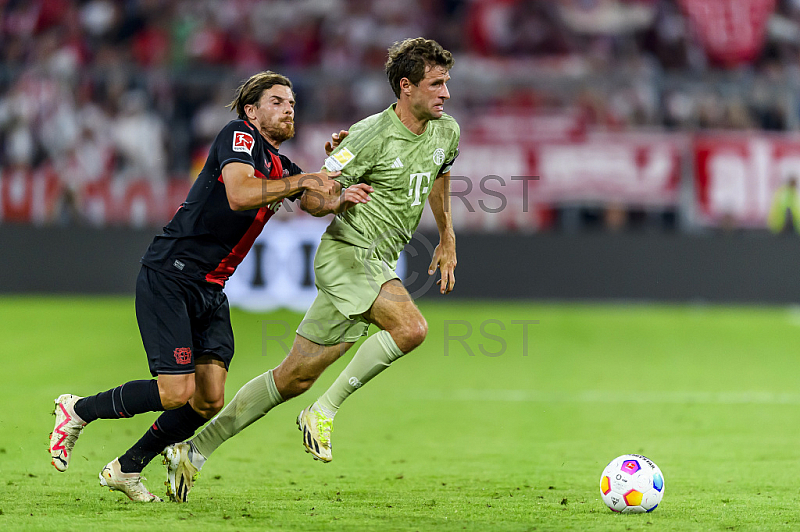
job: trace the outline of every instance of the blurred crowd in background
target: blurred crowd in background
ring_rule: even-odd
[[[48,222],[70,223],[81,217],[78,191],[88,183],[105,180],[187,181],[196,175],[211,140],[234,115],[225,108],[238,84],[253,73],[267,68],[288,75],[296,85],[298,131],[310,124],[348,125],[384,108],[394,100],[382,70],[388,45],[404,38],[422,35],[437,40],[457,57],[447,109],[469,134],[470,124],[495,115],[567,117],[570,125],[595,132],[693,132],[707,130],[800,131],[800,0],[274,0],[0,0],[0,164],[4,177],[45,168],[54,173],[64,193]],[[593,214],[589,205],[580,216],[587,221],[614,219],[614,211]],[[676,209],[664,209],[655,218],[674,225]],[[715,24],[730,35],[728,43]],[[558,221],[561,210],[546,218]]]

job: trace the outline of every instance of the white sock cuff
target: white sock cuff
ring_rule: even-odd
[[[382,346],[387,352],[389,360],[391,363],[404,355],[397,345],[389,332],[384,330],[380,330],[375,335]]]
[[[324,401],[320,401],[321,398],[316,401],[316,404],[321,411],[327,416],[330,418],[334,417],[338,410],[335,410],[324,404],[323,405]]]
[[[188,455],[190,462],[199,470],[201,469],[207,460],[207,459],[197,448],[194,443],[190,440],[189,442],[190,448]]]
[[[275,383],[273,374],[273,370],[270,370],[264,374],[266,384],[268,393],[270,397],[276,405],[285,401],[280,394]]]

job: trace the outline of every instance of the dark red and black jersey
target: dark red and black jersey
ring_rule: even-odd
[[[172,275],[223,285],[244,258],[266,223],[278,207],[280,202],[262,208],[243,211],[233,211],[230,207],[221,173],[224,166],[232,162],[240,162],[254,166],[256,179],[276,179],[301,173],[301,169],[267,142],[247,120],[233,120],[224,127],[214,141],[203,169],[190,190],[186,199],[161,234],[155,237],[141,261],[146,266]],[[297,193],[291,200],[299,198]]]

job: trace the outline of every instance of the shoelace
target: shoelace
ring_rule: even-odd
[[[317,427],[319,434],[319,439],[321,444],[325,446],[329,446],[330,442],[330,434],[332,431],[332,419],[327,417],[323,413],[319,412],[315,412],[317,420]]]

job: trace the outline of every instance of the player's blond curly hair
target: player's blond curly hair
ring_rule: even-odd
[[[399,98],[400,94],[400,81],[406,77],[413,85],[418,85],[425,75],[426,67],[440,66],[450,71],[454,64],[454,59],[451,53],[433,40],[418,37],[407,39],[401,42],[396,42],[388,49],[388,59],[385,65],[385,69],[394,94]]]
[[[260,99],[264,91],[275,85],[283,85],[292,89],[292,83],[288,78],[280,74],[268,70],[255,74],[245,81],[237,88],[235,98],[227,107],[237,112],[239,119],[245,119],[246,115],[244,107],[251,104],[257,107]]]

